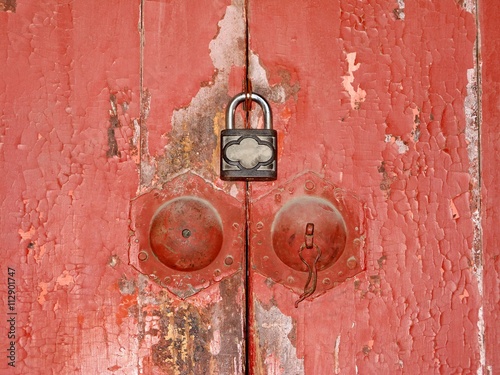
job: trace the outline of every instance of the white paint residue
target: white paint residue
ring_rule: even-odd
[[[352,109],[359,109],[360,103],[364,102],[366,97],[366,91],[362,90],[359,86],[355,89],[353,85],[354,79],[354,72],[360,68],[360,63],[355,64],[356,58],[356,53],[355,52],[351,53],[346,53],[346,60],[348,64],[348,75],[342,77],[342,83],[345,89],[348,93],[351,99],[351,105]]]
[[[296,349],[288,337],[293,328],[292,318],[282,313],[278,308],[274,306],[267,310],[262,307],[257,300],[255,304],[256,310],[256,314],[257,332],[259,336],[259,341],[262,348],[265,348],[265,362],[268,367],[268,372],[272,374],[288,374],[292,375],[304,373],[304,365],[303,360],[297,358]]]
[[[395,144],[398,149],[398,154],[402,154],[406,153],[409,149],[408,145],[399,137],[396,137],[390,134],[387,134],[385,138],[385,142],[388,143]]]
[[[409,147],[400,139],[396,139],[395,143],[398,148],[398,152],[399,154],[403,154],[407,152],[409,149]]]
[[[239,192],[239,191],[236,185],[234,183],[231,187],[230,191],[230,195],[235,198],[237,198],[237,196]]]
[[[218,329],[213,332],[213,337],[210,343],[210,353],[213,355],[218,355],[220,351],[221,347],[221,342],[220,329],[219,331]]]
[[[477,280],[477,285],[480,299],[483,295],[484,277],[482,259],[482,233],[480,187],[479,146],[479,125],[480,121],[479,114],[478,84],[477,79],[478,70],[480,67],[475,64],[474,68],[468,69],[467,74],[468,81],[467,86],[467,95],[464,102],[464,106],[466,123],[465,135],[467,143],[467,148],[469,160],[469,171],[471,190],[471,207],[476,207],[471,213],[474,228],[474,232],[471,253],[472,259],[474,259],[473,270]],[[477,324],[478,330],[478,344],[480,356],[480,365],[477,370],[478,375],[483,375],[483,368],[486,368],[486,350],[484,341],[485,331],[485,327],[483,311],[483,307],[481,306],[478,313],[478,320]],[[463,6],[466,10],[469,5],[471,10],[476,8],[471,5],[472,1],[465,1]],[[476,43],[473,52],[475,62],[478,47]]]
[[[215,68],[219,71],[225,71],[227,76],[229,75],[229,71],[232,66],[244,66],[244,56],[243,51],[240,47],[241,40],[234,37],[236,35],[245,36],[245,24],[244,19],[242,16],[242,6],[240,1],[237,1],[238,4],[234,4],[227,7],[224,17],[218,24],[220,29],[217,37],[210,42],[209,46],[211,58]]]
[[[133,125],[134,131],[133,129],[132,145],[137,147],[139,146],[140,132],[140,128],[139,121],[136,119],[134,119],[133,121]]]
[[[260,59],[255,53],[251,52],[249,58],[250,71],[249,72],[250,78],[254,87],[266,88],[270,88],[272,90],[267,97],[270,100],[277,103],[284,103],[286,99],[286,93],[284,87],[280,85],[276,85],[271,88],[267,77],[266,71],[260,63]]]
[[[398,6],[398,13],[397,11],[398,17],[399,19],[403,20],[405,19],[405,15],[404,11],[405,7],[405,1],[403,0],[397,0]]]
[[[464,0],[462,4],[463,9],[472,14],[475,16],[476,16],[476,0]]]
[[[340,373],[339,360],[339,352],[340,340],[340,336],[341,335],[337,336],[335,343],[334,356],[334,368],[335,374],[339,374]]]
[[[61,286],[67,286],[74,282],[74,279],[72,275],[71,276],[67,270],[66,270],[56,279],[56,283]]]

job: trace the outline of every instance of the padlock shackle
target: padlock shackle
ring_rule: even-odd
[[[257,102],[261,107],[263,112],[264,120],[264,129],[272,129],[272,118],[271,109],[267,101],[263,97],[258,94],[251,92],[253,93],[241,93],[232,98],[229,104],[226,109],[226,129],[234,129],[234,121],[235,111],[238,105],[245,101],[249,96],[251,100]]]

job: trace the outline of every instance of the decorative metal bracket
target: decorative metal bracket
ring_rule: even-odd
[[[334,185],[312,172],[306,172],[256,200],[252,204],[252,220],[250,224],[250,237],[252,253],[252,265],[257,272],[290,289],[301,296],[300,301],[317,297],[364,270],[365,266],[364,246],[365,234],[365,213],[363,205],[356,196]],[[314,224],[314,244],[312,240],[311,226],[308,239],[307,224]],[[315,271],[317,275],[315,290],[311,292]],[[312,247],[307,253],[307,240]],[[313,251],[317,247],[320,251],[320,258],[317,251]],[[306,228],[306,238],[304,238],[304,228]]]
[[[185,173],[166,183],[160,191],[156,189],[139,196],[131,202],[131,231],[129,257],[130,265],[182,299],[186,298],[233,274],[241,269],[245,245],[245,226],[244,203],[237,200],[223,191],[217,189],[200,177],[191,173]]]

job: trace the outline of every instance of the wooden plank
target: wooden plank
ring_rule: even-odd
[[[245,195],[243,183],[224,183],[218,179],[219,153],[219,131],[224,125],[224,109],[230,97],[241,91],[244,76],[245,30],[243,1],[206,0],[193,2],[144,1],[143,97],[141,127],[140,192],[154,188],[183,190],[166,184],[177,176],[191,173],[200,176],[216,189],[227,194],[227,205],[217,206],[211,199],[224,224],[232,214],[229,200],[239,201],[240,220],[228,224],[231,231],[237,228],[241,233],[234,254],[234,262],[242,262],[244,251],[244,203]],[[146,288],[139,290],[139,307],[148,330],[144,332],[147,338],[140,344],[139,353],[146,353],[143,358],[145,373],[192,374],[242,374],[244,363],[244,303],[245,299],[244,272],[241,271],[184,300],[150,283]],[[230,237],[231,233],[225,232],[223,237]]]
[[[242,2],[207,2],[203,5],[139,0],[118,5],[104,2],[77,3],[45,0],[28,6],[24,4],[14,13],[1,13],[0,52],[6,74],[2,75],[0,148],[2,205],[0,214],[3,248],[1,255],[3,289],[15,288],[17,300],[9,305],[8,294],[2,294],[2,314],[14,313],[12,359],[0,363],[0,370],[20,374],[45,373],[46,369],[59,374],[202,373],[241,373],[244,363],[243,323],[244,301],[243,272],[239,272],[186,301],[180,300],[129,266],[130,201],[137,194],[162,185],[180,173],[193,172],[241,202],[241,214],[243,218],[244,185],[240,183],[225,184],[215,179],[218,174],[218,131],[224,124],[223,110],[230,96],[241,90],[244,68],[244,22]],[[3,337],[7,337],[11,326],[7,321],[0,328]],[[235,257],[243,255],[243,237],[240,252]]]
[[[0,57],[4,74],[0,77],[1,135],[1,227],[2,249],[0,254],[2,295],[0,329],[3,348],[7,343],[7,313],[14,311],[15,327],[14,349],[13,358],[2,357],[0,372],[8,374],[93,374],[138,372],[138,353],[137,314],[130,308],[130,300],[138,288],[134,274],[127,263],[129,201],[137,187],[137,172],[129,141],[133,135],[132,118],[139,118],[139,35],[137,31],[139,0],[120,4],[96,1],[78,2],[47,0],[20,4],[16,13],[0,13]],[[16,295],[15,305],[7,305],[6,285],[8,268],[13,270]]]
[[[478,195],[476,160],[468,154],[477,151],[477,143],[469,146],[465,133],[472,131],[465,115],[466,100],[474,67],[475,16],[456,1],[424,2],[340,1],[288,2],[262,1],[250,3],[251,72],[254,90],[271,99],[276,127],[280,135],[279,179],[275,184],[251,184],[250,251],[254,253],[259,244],[251,239],[265,232],[271,237],[271,227],[259,225],[265,218],[259,216],[259,202],[266,193],[288,194],[286,182],[306,170],[318,173],[331,183],[357,196],[366,205],[366,271],[317,298],[304,301],[295,309],[296,293],[258,273],[252,275],[252,327],[255,337],[251,347],[253,374],[282,374],[426,373],[441,372],[474,373],[480,368],[479,312],[481,301],[473,251],[477,244],[471,199]]]
[[[484,276],[484,296],[485,354],[486,374],[493,374],[499,371],[500,365],[500,357],[496,354],[500,343],[499,305],[500,295],[498,287],[498,281],[500,276],[499,253],[499,239],[497,230],[499,225],[498,202],[499,192],[499,175],[497,166],[499,158],[498,131],[498,124],[500,117],[497,94],[500,87],[500,70],[498,66],[498,56],[500,31],[497,25],[498,16],[500,9],[498,1],[479,1],[479,15],[481,39],[480,55],[482,64],[481,77],[482,86],[481,147],[481,154],[482,210],[483,246]]]

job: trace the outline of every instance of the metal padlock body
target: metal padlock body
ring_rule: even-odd
[[[271,108],[265,99],[260,95],[253,93],[250,94],[242,93],[234,97],[230,102],[226,110],[226,129],[221,131],[221,155],[220,162],[221,180],[228,180],[265,181],[275,180],[277,177],[277,134],[276,130],[272,129],[272,121]],[[238,105],[246,100],[248,95],[252,101],[257,102],[262,108],[264,119],[264,129],[234,129],[234,122],[235,111]]]

